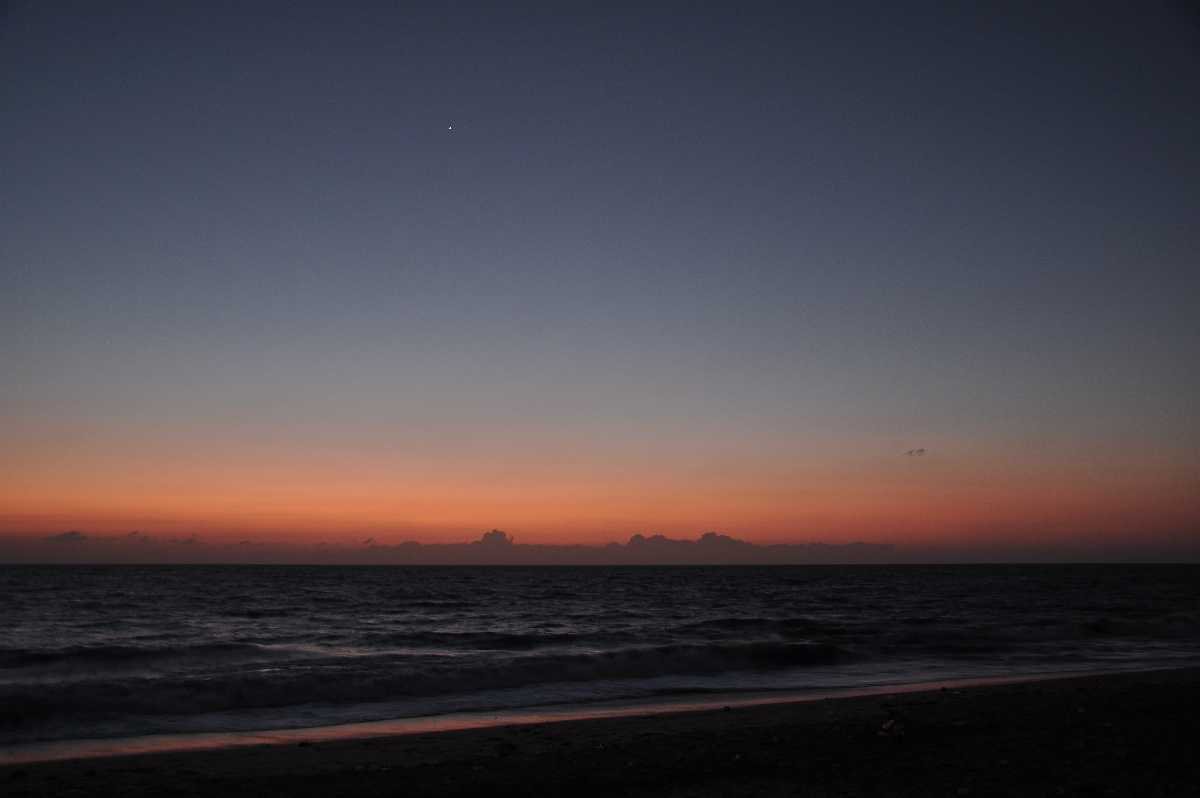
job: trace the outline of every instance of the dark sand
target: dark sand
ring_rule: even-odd
[[[81,759],[0,767],[0,796],[165,795],[218,796],[424,796],[428,795],[713,796],[940,796],[1200,796],[1200,669],[1068,678],[1036,682],[641,717],[630,717],[326,742]]]

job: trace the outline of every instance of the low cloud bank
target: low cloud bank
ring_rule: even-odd
[[[1200,541],[1194,533],[1139,541],[1025,544],[975,541],[940,545],[898,545],[875,543],[832,543],[756,544],[712,531],[692,540],[634,534],[626,542],[603,545],[562,545],[522,544],[505,531],[492,529],[471,542],[446,544],[388,543],[371,537],[348,543],[290,543],[244,540],[233,542],[206,540],[196,536],[163,537],[136,532],[116,535],[91,534],[77,529],[49,535],[0,538],[0,564],[28,563],[155,564],[466,565],[731,565],[1096,562],[1200,562]]]
[[[370,537],[355,544],[335,543],[299,544],[244,540],[239,542],[207,542],[196,537],[164,538],[134,532],[123,535],[92,535],[75,530],[46,536],[0,539],[0,562],[43,563],[273,563],[294,564],[533,565],[766,564],[886,562],[896,554],[893,545],[861,543],[842,544],[812,543],[759,545],[711,531],[693,540],[634,534],[627,542],[602,545],[561,545],[519,544],[509,533],[493,529],[471,542],[447,544],[426,544],[415,542],[387,544]]]

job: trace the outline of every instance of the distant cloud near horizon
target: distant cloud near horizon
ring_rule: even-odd
[[[82,543],[89,539],[87,535],[78,531],[73,530],[46,536],[42,540],[57,543]],[[138,533],[129,533],[133,535]]]
[[[484,533],[479,540],[474,543],[479,545],[494,546],[511,546],[515,545],[514,539],[507,533],[498,529],[493,529],[488,532]]]
[[[920,457],[925,455],[927,450],[924,448],[916,448],[905,451],[906,456],[913,457]]]
[[[870,542],[835,543],[819,542],[760,544],[712,531],[691,539],[671,538],[661,534],[633,534],[624,542],[601,544],[520,544],[512,534],[493,528],[474,540],[455,543],[423,543],[411,540],[396,543],[328,542],[303,543],[249,540],[207,541],[197,536],[159,537],[141,532],[91,535],[76,529],[42,536],[0,537],[0,564],[120,564],[441,565],[611,565],[800,565],[1013,562],[1200,562],[1200,543],[1163,537],[1150,546],[1144,540],[1099,546],[1059,544],[901,544]]]
[[[756,544],[711,531],[693,540],[633,534],[626,543],[611,542],[605,545],[559,544],[520,544],[505,530],[490,529],[474,541],[458,543],[424,543],[408,541],[388,545],[370,537],[357,545],[258,542],[244,539],[234,542],[205,542],[194,535],[184,538],[159,538],[139,533],[91,536],[75,530],[33,539],[0,541],[0,562],[155,563],[230,563],[450,565],[575,565],[764,564],[834,562],[883,562],[893,551],[891,544],[867,543],[832,544],[819,542],[792,544]],[[69,553],[59,547],[70,542]]]

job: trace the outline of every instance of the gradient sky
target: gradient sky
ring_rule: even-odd
[[[459,540],[498,525],[525,542],[600,542],[643,530],[686,535],[717,528],[746,539],[1034,544],[1039,541],[1196,542],[1200,535],[1200,112],[1200,17],[1172,4],[727,3],[617,7],[613,4],[161,3],[19,2],[8,2],[0,45],[0,363],[0,535],[121,530],[285,539]]]

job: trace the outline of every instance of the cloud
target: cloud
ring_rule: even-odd
[[[43,540],[57,543],[66,544],[82,543],[88,540],[88,536],[81,532],[73,530],[47,536]]]
[[[916,448],[905,451],[906,456],[913,457],[920,457],[925,455],[927,450],[924,448]]]
[[[658,534],[631,536],[627,542],[602,545],[562,544],[518,544],[510,533],[493,528],[474,540],[457,543],[381,542],[373,537],[361,542],[329,543],[274,542],[243,539],[212,543],[193,536],[163,539],[142,534],[92,535],[72,531],[35,539],[0,541],[0,561],[107,563],[240,563],[448,565],[535,565],[762,564],[824,562],[878,562],[892,555],[892,546],[880,544],[756,544],[712,531],[694,539],[677,539]]]
[[[1185,530],[1162,529],[1154,541],[1146,540],[1101,543],[979,544],[966,542],[941,544],[831,543],[826,542],[756,543],[712,531],[688,540],[650,533],[633,535],[626,541],[601,545],[517,543],[509,533],[494,529],[459,543],[379,542],[364,547],[360,541],[291,542],[247,539],[208,541],[194,537],[160,537],[144,534],[88,534],[75,530],[42,536],[0,536],[0,563],[233,563],[319,565],[676,565],[866,563],[1110,561],[1133,562],[1200,562],[1200,544],[1192,527]]]
[[[492,529],[482,535],[476,543],[480,545],[492,547],[505,547],[514,545],[514,539],[507,533],[498,529]]]

